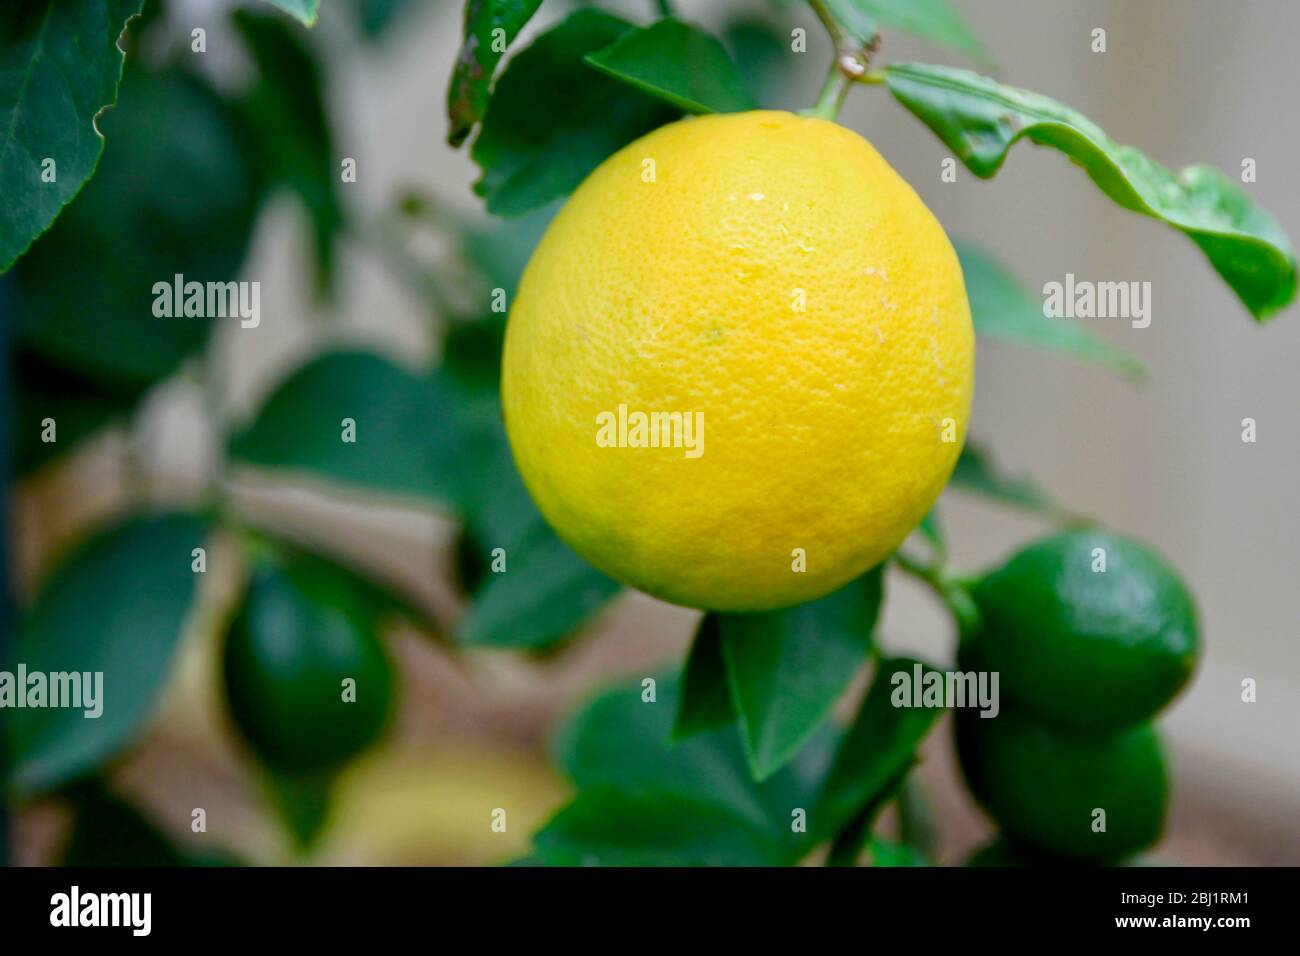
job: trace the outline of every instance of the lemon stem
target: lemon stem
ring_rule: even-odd
[[[838,58],[831,66],[816,103],[810,112],[812,116],[833,122],[837,117],[853,80],[841,72]]]
[[[980,615],[970,591],[970,582],[950,573],[941,563],[925,564],[907,555],[900,550],[894,553],[893,560],[900,569],[925,583],[952,612],[958,626],[959,640],[964,640],[978,628]]]
[[[920,850],[928,856],[933,857],[938,843],[938,835],[932,809],[923,785],[919,779],[917,771],[913,770],[903,780],[899,788],[897,799],[900,833],[904,843]]]
[[[808,0],[809,4],[829,34],[834,48],[834,56],[827,75],[815,105],[803,114],[831,121],[836,119],[849,89],[855,81],[876,82],[880,80],[863,80],[869,74],[867,69],[868,61],[879,45],[879,33],[875,34],[864,44],[847,32],[822,0]]]

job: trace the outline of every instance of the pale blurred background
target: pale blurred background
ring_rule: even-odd
[[[1163,719],[1176,777],[1174,810],[1159,857],[1185,863],[1300,863],[1300,501],[1299,308],[1258,327],[1190,242],[1164,225],[1118,210],[1059,154],[1020,144],[996,179],[984,183],[961,169],[954,185],[939,181],[943,144],[878,87],[852,92],[840,120],[865,135],[914,186],[953,235],[981,244],[1011,266],[1032,292],[1070,272],[1083,280],[1150,280],[1154,302],[1151,327],[1133,330],[1125,320],[1090,320],[1093,331],[1142,358],[1151,373],[1144,386],[1040,352],[981,342],[972,433],[1009,473],[1031,476],[1069,507],[1150,542],[1181,570],[1201,604],[1207,653],[1193,686]],[[393,742],[352,772],[329,834],[316,855],[319,862],[487,863],[525,850],[528,834],[564,797],[542,748],[555,719],[607,678],[679,663],[698,615],[635,595],[622,597],[585,639],[548,662],[478,651],[457,665],[413,634],[396,637],[404,682],[402,716]],[[1244,188],[1300,238],[1300,192],[1295,186],[1300,5],[1284,0],[1073,0],[966,0],[958,4],[1000,65],[999,78],[1061,99],[1169,167],[1208,161],[1237,178],[1244,157],[1256,159],[1259,181]],[[444,143],[443,93],[461,28],[459,2],[413,0],[392,38],[379,47],[337,42],[330,93],[340,153],[358,159],[359,180],[345,196],[358,223],[383,211],[403,187],[416,186],[466,214],[478,211],[472,163]],[[299,210],[287,202],[262,218],[244,277],[261,279],[263,323],[254,336],[232,325],[220,328],[232,415],[247,415],[277,379],[329,339],[369,343],[415,363],[432,349],[428,315],[355,238],[342,252],[339,301],[327,317],[311,313]],[[282,860],[286,846],[220,732],[210,630],[198,615],[183,667],[149,742],[119,782],[185,839],[190,806],[208,805],[211,840],[260,861]],[[120,500],[126,478],[122,451],[133,446],[156,497],[188,494],[203,478],[205,439],[201,395],[182,384],[155,398],[130,439],[120,433],[81,452],[73,466],[28,487],[19,519],[29,577],[57,543]],[[291,491],[245,476],[237,498],[251,511],[261,512],[386,571],[439,608],[448,605],[445,558],[451,526],[441,519],[330,493]],[[941,504],[957,567],[976,568],[996,561],[1047,526],[1023,515],[953,492]],[[719,28],[747,10],[808,29],[811,49],[774,105],[799,108],[815,99],[829,50],[811,13],[758,0],[677,0],[683,16]],[[881,634],[886,645],[948,660],[951,637],[944,614],[910,580],[893,579]],[[940,806],[944,861],[960,860],[988,829],[957,783],[945,727],[929,742],[924,770]],[[222,2],[173,3],[173,18],[209,28],[213,70],[241,68],[221,61]],[[59,831],[57,807],[27,813],[20,830],[20,855],[40,860]],[[877,62],[912,59],[971,65],[945,50],[889,33]],[[507,835],[490,834],[485,815],[495,806],[515,807]],[[548,0],[527,35],[556,20],[572,4]],[[318,31],[346,33],[327,0]],[[651,0],[629,0],[620,7],[638,20],[650,17]],[[1241,443],[1241,420],[1258,421],[1258,443]],[[1258,703],[1241,703],[1241,680],[1258,682]],[[1090,52],[1095,27],[1107,32],[1107,53]],[[221,582],[214,581],[207,604],[219,607]]]

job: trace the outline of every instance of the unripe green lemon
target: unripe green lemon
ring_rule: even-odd
[[[269,768],[290,773],[310,773],[334,769],[356,756],[378,738],[387,723],[393,700],[392,666],[376,634],[374,617],[360,595],[332,576],[324,577],[312,566],[288,561],[281,564],[260,564],[253,570],[243,605],[230,626],[224,649],[224,681],[231,716],[254,752]],[[355,680],[355,700],[345,700],[344,680]]]
[[[1026,548],[980,581],[972,591],[982,622],[964,656],[978,661],[977,668],[999,672],[1001,694],[1042,720],[1072,731],[1110,731],[1148,721],[1180,691],[1194,670],[1199,648],[1196,614],[1191,595],[1176,574],[1153,551],[1130,539],[1094,530],[1074,530],[1048,537]]]
[[[962,769],[973,794],[1005,831],[1040,850],[1073,859],[1094,862],[1116,862],[1152,844],[1162,831],[1169,784],[1158,736],[1150,724],[1108,735],[1072,735],[1055,730],[1006,705],[995,718],[982,718],[977,711],[960,711],[956,724],[956,737]]]
[[[508,436],[520,472],[539,509],[563,539],[602,572],[661,598],[690,606],[733,611],[763,610],[816,600],[882,561],[923,517],[949,478],[965,436],[973,383],[973,332],[960,266],[944,230],[912,189],[864,138],[834,123],[771,110],[689,118],[661,127],[607,159],[582,184],[553,221],[526,268],[510,313],[503,359],[502,392]]]

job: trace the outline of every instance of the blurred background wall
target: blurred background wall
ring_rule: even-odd
[[[1150,542],[1182,571],[1201,603],[1207,654],[1194,684],[1163,722],[1172,747],[1178,789],[1168,852],[1188,862],[1300,862],[1300,601],[1293,582],[1300,568],[1300,383],[1300,308],[1257,327],[1191,243],[1156,222],[1119,211],[1057,153],[1020,144],[997,179],[983,183],[959,168],[956,184],[939,181],[945,147],[878,87],[852,93],[840,121],[865,135],[914,186],[953,235],[980,243],[1012,266],[1031,292],[1065,278],[1151,281],[1154,317],[1148,329],[1132,329],[1126,320],[1090,320],[1095,332],[1141,357],[1151,373],[1145,385],[1132,385],[1102,370],[987,341],[980,343],[972,436],[991,448],[1005,471],[1032,476],[1069,507]],[[1062,99],[1169,167],[1207,161],[1236,176],[1245,157],[1256,159],[1259,181],[1246,187],[1293,237],[1300,236],[1300,191],[1294,187],[1300,123],[1295,104],[1300,5],[1286,0],[965,0],[958,4],[1000,65],[999,78]],[[556,715],[603,678],[680,660],[698,615],[631,595],[600,621],[594,639],[543,665],[488,653],[476,655],[469,677],[411,640],[398,643],[410,683],[401,728],[425,756],[385,766],[354,826],[324,851],[326,861],[373,859],[387,804],[404,802],[417,818],[440,767],[475,788],[509,787],[531,794],[540,817],[561,792],[545,767],[540,746]],[[478,211],[472,163],[444,145],[443,92],[460,31],[460,4],[447,0],[414,0],[389,42],[369,50],[339,43],[330,92],[341,153],[359,162],[350,208],[360,223],[387,207],[404,185],[416,186],[466,214]],[[220,329],[230,413],[247,414],[278,377],[327,340],[365,341],[416,361],[429,351],[428,318],[356,238],[343,252],[339,301],[328,316],[314,315],[296,211],[287,205],[262,219],[245,275],[262,280],[263,327],[255,338],[231,325]],[[133,443],[159,497],[196,481],[203,469],[201,402],[181,384],[155,400],[131,438],[113,438],[79,457],[76,467],[31,491],[20,515],[29,569],[71,526],[112,503],[122,443]],[[436,517],[260,485],[251,478],[240,485],[246,506],[297,515],[301,527],[365,557],[437,603],[448,527]],[[1001,508],[949,493],[941,506],[959,568],[995,562],[1044,525]],[[678,0],[682,15],[718,27],[746,10],[807,27],[811,45],[792,86],[775,92],[775,104],[795,108],[812,103],[824,71],[826,45],[810,13],[761,0]],[[893,578],[882,635],[886,644],[946,659],[951,635],[943,614],[909,581]],[[203,772],[189,765],[185,719],[171,720],[130,778],[160,814]],[[945,744],[934,743],[931,761],[942,807],[967,845],[979,837],[978,817],[954,787]],[[172,17],[223,33],[223,4],[212,0],[173,3]],[[891,33],[878,57],[955,62],[945,51]],[[446,817],[434,861],[487,862],[489,851],[456,843],[454,818]],[[167,708],[173,719],[195,709],[184,675]],[[250,846],[269,837],[251,814],[236,837]],[[549,0],[529,36],[572,6]],[[239,70],[240,62],[222,62],[219,39],[210,39],[214,70]],[[1244,677],[1258,681],[1258,703],[1240,702]],[[1258,421],[1258,443],[1240,441],[1244,417]],[[326,0],[319,31],[342,30]],[[650,0],[627,0],[629,15],[649,16]],[[1096,27],[1106,29],[1107,52],[1090,51]],[[203,652],[196,649],[186,667],[201,674]],[[406,836],[387,839],[400,861]]]

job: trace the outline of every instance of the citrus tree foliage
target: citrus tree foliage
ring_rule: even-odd
[[[1201,164],[1170,171],[1065,104],[956,66],[876,62],[882,36],[900,30],[989,68],[989,53],[951,0],[816,0],[760,6],[719,34],[666,13],[525,0],[467,0],[446,95],[446,137],[479,167],[474,190],[499,221],[485,227],[408,195],[364,238],[410,277],[403,239],[430,226],[452,242],[455,267],[412,287],[443,315],[436,364],[352,347],[329,348],[283,374],[249,414],[218,435],[217,461],[265,481],[439,512],[459,527],[450,561],[465,610],[456,620],[437,620],[369,572],[239,519],[219,497],[200,508],[116,515],[65,553],[18,616],[17,652],[32,669],[101,671],[116,706],[97,722],[39,709],[7,723],[6,792],[18,799],[59,791],[77,815],[68,862],[197,862],[156,835],[142,816],[103,789],[102,778],[149,726],[189,623],[213,535],[231,538],[247,572],[223,652],[224,693],[245,746],[299,843],[308,846],[325,820],[333,774],[385,732],[395,680],[377,635],[392,617],[406,618],[454,655],[492,648],[544,655],[576,639],[622,589],[564,544],[538,513],[516,472],[502,426],[499,386],[504,310],[544,225],[585,176],[626,143],[684,115],[769,107],[788,65],[786,23],[826,29],[835,59],[815,113],[830,117],[850,86],[893,97],[979,178],[993,177],[1020,140],[1061,152],[1122,212],[1147,216],[1187,239],[1257,321],[1284,310],[1296,295],[1296,255],[1277,221],[1220,171]],[[955,575],[937,510],[890,561],[816,602],[752,615],[704,612],[681,668],[606,690],[572,716],[556,743],[556,763],[573,785],[573,798],[536,834],[534,862],[549,864],[843,864],[910,865],[928,860],[927,842],[906,825],[901,843],[882,840],[873,825],[889,800],[907,809],[910,773],[938,710],[895,703],[899,687],[944,680],[935,663],[883,655],[876,636],[887,565],[919,577],[953,615],[958,651],[947,665],[1014,660],[1027,632],[1023,595],[1061,634],[1053,681],[1077,677],[1079,646],[1099,641],[1112,718],[1080,735],[1032,675],[1012,679],[1005,720],[964,713],[956,734],[968,784],[1007,836],[981,858],[1123,860],[1159,835],[1168,790],[1153,719],[1189,678],[1200,646],[1193,601],[1160,556],[1093,529],[1030,479],[1003,474],[982,444],[964,449],[950,485],[1072,526],[1065,543],[1049,536],[984,575]],[[340,196],[340,141],[325,95],[331,67],[310,27],[339,11],[367,43],[381,40],[418,0],[251,0],[232,13],[230,36],[249,67],[235,85],[215,85],[176,42],[139,52],[166,21],[154,0],[33,0],[0,8],[0,314],[16,356],[8,394],[19,477],[47,472],[77,443],[127,423],[155,390],[206,364],[212,325],[203,319],[157,321],[147,310],[153,280],[178,273],[224,283],[239,276],[255,225],[272,196],[299,204],[317,296],[328,299],[338,243],[363,235]],[[1073,358],[1138,382],[1149,372],[1134,357],[1069,320],[1048,319],[992,250],[957,243],[977,334],[1025,346],[1024,361]],[[369,674],[363,725],[339,729],[313,750],[312,696],[352,671]],[[1069,805],[1130,808],[1105,841],[1082,841],[1029,793],[1051,776]],[[1117,558],[1106,576],[1068,584],[1098,549]],[[281,639],[303,668],[275,669]],[[858,695],[847,724],[833,715],[848,694]],[[58,442],[40,440],[48,419],[58,421]],[[356,442],[339,441],[343,420],[357,426]],[[280,713],[271,698],[301,705]]]

